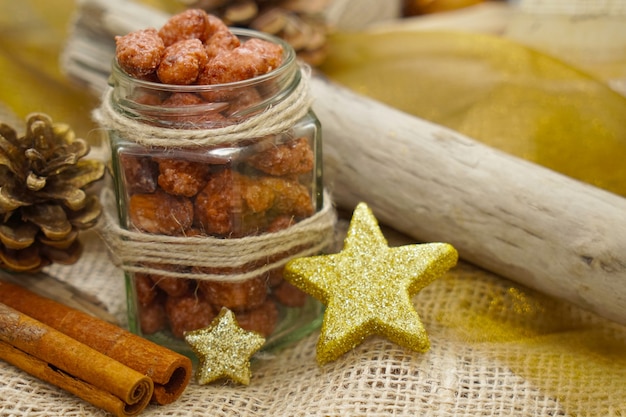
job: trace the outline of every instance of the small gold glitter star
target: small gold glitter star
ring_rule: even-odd
[[[249,385],[251,376],[250,365],[250,357],[264,345],[265,339],[257,333],[244,330],[239,326],[233,312],[223,307],[218,316],[214,319],[209,327],[184,333],[184,338],[198,358],[199,362],[196,372],[196,379],[199,384],[204,385],[222,378],[228,378],[235,382],[245,385]]]
[[[286,265],[284,273],[285,279],[327,305],[324,315],[320,338],[317,345],[317,360],[320,365],[334,360],[363,342],[369,336],[374,334],[382,336],[397,344],[419,352],[426,352],[430,347],[428,336],[413,305],[411,297],[456,264],[458,257],[457,251],[450,244],[442,243],[416,244],[390,248],[372,212],[365,203],[360,203],[355,209],[341,253],[293,259]]]

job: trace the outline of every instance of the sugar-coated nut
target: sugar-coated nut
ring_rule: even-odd
[[[206,184],[210,171],[210,167],[207,163],[190,161],[182,159],[158,159],[159,176],[158,177],[158,185],[169,194],[190,197],[195,196]]]
[[[141,156],[137,156],[127,153],[120,153],[119,159],[125,183],[130,194],[141,193],[153,193],[157,187],[157,174],[158,170],[157,166],[150,157]]]
[[[208,301],[217,308],[226,307],[233,310],[238,310],[254,308],[262,304],[267,299],[267,287],[264,280],[260,277],[256,277],[240,282],[228,282],[204,280],[199,281],[199,289]]]
[[[297,218],[303,218],[311,216],[314,211],[309,191],[306,186],[296,181],[280,177],[267,177],[253,178],[246,177],[247,185],[243,190],[243,197],[248,206],[252,206],[257,199],[265,199],[264,195],[271,194],[273,198],[270,210],[277,215],[282,215],[293,216]],[[253,189],[249,186],[249,182],[258,184],[262,190],[260,194],[256,196],[257,189]]]
[[[155,72],[160,63],[165,46],[154,27],[146,29],[135,31],[123,36],[118,36],[115,38],[116,46],[116,57],[119,65],[128,75],[138,78],[144,78]]]
[[[283,280],[283,267],[279,267],[271,270],[264,274],[264,278],[268,287],[270,288],[270,292],[273,291],[273,288],[279,285]]]
[[[202,98],[194,93],[185,93],[177,92],[172,94],[161,103],[165,107],[188,107],[180,114],[173,113],[163,116],[164,120],[169,120],[175,122],[182,128],[189,128],[191,129],[201,127],[223,127],[226,123],[226,118],[219,111],[224,109],[219,107],[212,109],[205,105],[208,103]]]
[[[186,230],[191,227],[193,219],[193,205],[187,198],[170,195],[162,191],[158,191],[153,194],[136,194],[130,197],[128,207],[128,211],[131,225],[140,230],[149,233],[170,235],[174,236],[179,235],[184,235]]]
[[[161,97],[155,93],[144,92],[140,91],[133,99],[135,103],[147,106],[160,106],[162,103]],[[156,77],[156,73],[154,76]]]
[[[154,302],[139,307],[139,317],[140,327],[143,334],[152,334],[164,329],[167,324],[167,320],[164,305],[160,302]]]
[[[276,146],[272,146],[268,149],[252,156],[246,162],[253,167],[274,176],[298,175],[310,172],[314,166],[314,155],[307,139],[303,137]]]
[[[206,32],[204,41],[206,42],[210,41],[214,37],[222,33],[230,33],[230,30],[226,24],[220,18],[216,16],[211,14],[207,14],[207,21]]]
[[[205,47],[209,60],[213,58],[222,52],[235,49],[241,45],[239,38],[235,35],[225,26],[226,29],[217,31],[211,34],[209,39],[205,43]],[[219,19],[215,17],[215,19]]]
[[[265,303],[258,307],[253,309],[243,311],[235,312],[235,316],[238,323],[241,328],[248,331],[252,331],[260,334],[265,337],[267,337],[272,334],[276,326],[279,314],[276,304],[271,299],[267,299]]]
[[[229,169],[224,169],[211,176],[211,177],[205,186],[196,197],[194,204],[194,221],[195,225],[210,235],[229,236],[239,236],[246,233],[242,230],[246,226],[238,223],[236,217],[244,218],[244,212],[243,203],[240,194],[241,187],[240,182],[241,175]],[[250,216],[246,216],[249,222]]]
[[[277,232],[286,229],[296,223],[296,220],[291,216],[285,215],[275,217],[272,221],[268,226],[266,230],[268,233]]]
[[[259,60],[258,63],[259,67],[257,69],[261,75],[279,67],[282,62],[284,51],[282,45],[257,38],[250,38],[241,45],[241,51],[247,51],[246,54],[257,56]]]
[[[262,181],[245,176],[241,176],[239,180],[241,197],[246,208],[253,213],[263,213],[272,208],[276,197],[272,190],[265,187]]]
[[[276,44],[260,39],[253,38],[244,42],[237,48],[230,50],[224,51],[215,56],[200,74],[197,81],[198,84],[207,84],[211,85],[229,83],[253,78],[267,73],[280,66],[282,61],[283,49],[281,45]]]
[[[224,114],[235,121],[239,117],[248,118],[256,113],[249,111],[263,101],[263,98],[256,88],[250,86],[249,88],[241,89],[231,92],[227,92],[213,93],[213,101],[217,101],[221,100],[229,103],[228,109],[224,111]],[[209,93],[205,92],[202,96],[209,97]],[[243,110],[245,112],[241,117],[238,113]],[[258,108],[257,112],[263,111],[265,108]]]
[[[201,41],[197,39],[187,39],[175,43],[167,47],[164,52],[159,66],[157,70],[157,76],[162,83],[169,84],[184,85],[193,84],[207,63],[208,59],[207,53]]]
[[[194,204],[194,222],[197,227],[212,235],[231,236],[237,236],[264,232],[275,217],[282,216],[301,218],[310,216],[314,211],[309,192],[305,186],[297,182],[280,177],[267,177],[253,178],[228,169],[225,169],[212,175],[207,184],[197,195]],[[242,219],[237,224],[234,219]]]
[[[137,299],[140,305],[144,306],[152,303],[156,298],[158,294],[158,291],[153,282],[148,274],[140,273],[136,273],[134,276]]]
[[[212,235],[226,235],[233,231],[233,211],[238,204],[233,195],[233,182],[232,178],[233,172],[229,169],[224,169],[210,178],[206,185],[196,197],[194,204],[194,224],[206,233]]]
[[[207,39],[212,28],[208,27],[216,24],[213,20],[210,21],[206,11],[199,9],[188,9],[170,17],[161,28],[158,33],[166,47],[180,41],[191,39],[198,39],[203,42]]]
[[[150,277],[153,283],[159,288],[163,291],[169,296],[176,297],[181,296],[187,293],[191,287],[192,281],[187,279],[174,277],[163,276],[155,275],[151,275]]]
[[[307,294],[298,288],[294,286],[288,282],[283,280],[279,285],[272,289],[272,293],[275,299],[282,304],[288,307],[302,307],[306,302],[307,298]]]
[[[185,332],[203,328],[209,326],[217,314],[214,309],[208,301],[194,293],[189,293],[179,297],[168,297],[165,304],[165,308],[172,333],[178,338],[182,338]]]
[[[206,185],[196,196],[194,204],[194,225],[209,235],[229,237],[238,237],[258,233],[264,229],[268,220],[263,212],[254,212],[247,207],[242,197],[243,190],[248,186],[244,182],[244,175],[226,168],[211,175]],[[267,196],[260,196],[261,200]]]
[[[202,98],[197,95],[193,93],[179,92],[175,92],[169,96],[169,97],[162,101],[162,106],[172,107],[191,106],[204,104],[205,102]]]

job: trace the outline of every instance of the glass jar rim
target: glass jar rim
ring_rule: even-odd
[[[260,39],[274,43],[282,46],[283,52],[283,58],[281,64],[277,67],[266,73],[247,79],[233,82],[217,84],[167,84],[133,77],[125,72],[119,65],[117,59],[113,58],[111,74],[108,82],[110,86],[115,86],[115,82],[132,83],[136,87],[144,88],[148,90],[167,92],[183,92],[206,93],[221,91],[228,89],[234,89],[250,87],[260,84],[266,81],[278,78],[284,75],[289,75],[296,67],[296,53],[292,46],[284,40],[280,38],[266,33],[244,28],[229,28],[229,30],[239,38]]]

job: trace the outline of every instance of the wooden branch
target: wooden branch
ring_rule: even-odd
[[[456,132],[401,112],[321,79],[313,79],[312,86],[315,98],[314,109],[323,126],[325,179],[338,206],[351,210],[360,201],[366,201],[380,221],[420,241],[451,243],[457,248],[462,258],[503,276],[556,297],[562,298],[617,322],[626,324],[626,199],[580,182],[486,146]]]

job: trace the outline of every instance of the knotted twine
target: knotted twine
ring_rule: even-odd
[[[283,266],[291,258],[314,255],[331,245],[336,219],[336,214],[329,194],[324,193],[324,205],[317,213],[281,231],[237,238],[221,238],[209,236],[172,236],[144,233],[122,228],[110,214],[114,209],[114,198],[110,189],[105,189],[101,195],[105,208],[102,222],[99,229],[116,265],[127,272],[154,274],[165,277],[234,282],[244,281]],[[193,148],[230,143],[281,133],[290,128],[308,113],[312,101],[309,92],[310,69],[304,66],[300,70],[301,79],[293,91],[282,101],[270,106],[263,112],[235,125],[212,129],[169,129],[151,126],[122,115],[113,108],[111,101],[113,89],[109,88],[104,94],[101,106],[94,113],[94,117],[103,128],[117,131],[121,136],[146,147],[179,148]],[[176,268],[162,268],[166,265],[182,267],[192,266],[197,268],[187,271]],[[199,272],[198,268],[216,271],[233,271],[229,273]]]

